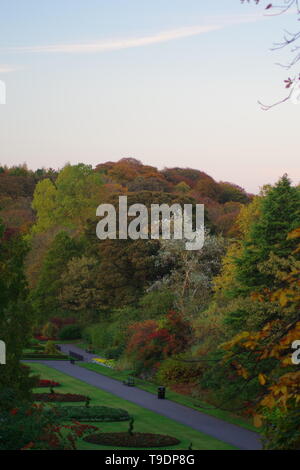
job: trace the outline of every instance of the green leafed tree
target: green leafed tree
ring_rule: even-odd
[[[5,229],[0,220],[0,334],[0,339],[6,343],[6,364],[0,365],[0,411],[12,407],[15,403],[30,399],[30,389],[33,381],[28,377],[28,373],[20,363],[21,354],[31,331],[30,309],[27,300],[27,288],[23,268],[23,263],[25,255],[27,251],[27,246],[19,235],[13,231]]]
[[[242,253],[236,260],[237,270],[237,279],[241,286],[241,289],[246,293],[254,289],[259,290],[270,287],[273,288],[276,281],[274,275],[261,271],[259,264],[267,261],[272,253],[280,257],[285,257],[289,255],[292,250],[296,248],[296,241],[292,239],[288,239],[288,234],[300,225],[300,192],[298,188],[292,186],[291,182],[285,174],[275,186],[268,189],[266,194],[261,203],[261,215],[259,219],[253,223],[249,232],[249,236],[244,241]]]
[[[56,195],[57,191],[55,186],[53,182],[49,179],[44,179],[37,184],[35,190],[33,199],[32,206],[37,215],[37,222],[33,228],[33,232],[37,233],[45,231],[51,227],[55,222],[56,200]]]
[[[50,315],[54,315],[61,310],[60,294],[63,286],[61,277],[66,268],[69,261],[73,258],[81,255],[82,245],[80,241],[70,237],[67,233],[63,231],[57,234],[48,251],[43,262],[39,279],[31,295],[33,305],[39,319],[39,322],[44,323],[48,319]]]
[[[57,207],[57,216],[58,220],[61,224],[72,225],[83,227],[87,219],[95,215],[96,208],[102,202],[100,201],[102,183],[101,176],[92,169],[92,166],[81,163],[77,165],[66,165],[59,174],[56,181],[57,189],[57,195],[56,199]]]
[[[40,232],[46,230],[50,227],[56,225],[63,227],[70,227],[82,230],[87,220],[95,215],[96,209],[101,202],[101,198],[102,180],[100,174],[94,171],[91,166],[80,163],[76,165],[66,165],[60,172],[54,184],[50,179],[45,179],[38,183],[35,190],[32,206],[36,212],[37,218],[37,222],[33,229],[33,232]]]
[[[95,258],[83,256],[79,258],[72,258],[67,265],[67,269],[62,275],[61,279],[62,285],[61,298],[62,304],[65,309],[77,312],[80,316],[80,321],[96,321],[98,315],[102,297],[101,286],[97,285],[100,280],[100,276],[96,275],[99,270],[99,264]]]

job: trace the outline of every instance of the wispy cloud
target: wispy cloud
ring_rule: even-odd
[[[185,27],[172,30],[162,31],[154,34],[139,37],[123,38],[106,40],[102,40],[86,43],[57,44],[47,45],[22,46],[18,47],[2,49],[2,52],[29,53],[65,53],[69,54],[82,53],[96,53],[140,47],[161,43],[204,34],[221,29],[230,25],[248,23],[263,19],[258,15],[242,15],[238,16],[227,16],[211,18],[208,24]]]
[[[146,36],[109,40],[104,40],[88,43],[59,44],[55,45],[43,45],[19,47],[9,49],[10,52],[48,53],[90,53],[110,51],[144,46],[171,41],[182,38],[203,34],[215,30],[220,29],[220,25],[205,25],[201,26],[195,26],[160,32],[155,34]]]
[[[13,72],[20,70],[20,67],[7,65],[0,64],[0,74],[5,74]]]

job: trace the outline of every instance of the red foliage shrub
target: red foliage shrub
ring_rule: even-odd
[[[52,317],[50,320],[51,323],[56,326],[58,330],[62,329],[63,327],[69,325],[74,324],[78,321],[74,318],[68,318]]]
[[[157,368],[161,360],[171,356],[182,352],[188,348],[193,338],[191,324],[179,313],[171,310],[164,319],[160,321],[148,320],[136,323],[129,328],[129,340],[126,352],[130,356],[139,362],[143,363],[144,368]]]
[[[49,338],[42,335],[36,335],[33,337],[39,341],[53,341],[57,338]]]
[[[79,402],[86,401],[87,397],[83,395],[78,394],[64,393],[34,393],[32,398],[36,401],[49,402]]]
[[[34,404],[29,407],[27,405],[20,408],[14,408],[9,411],[5,412],[1,415],[1,423],[0,450],[64,450],[76,450],[76,440],[83,437],[83,436],[92,432],[98,431],[97,427],[81,423],[75,420],[70,424],[62,424],[61,419],[55,408],[50,410],[42,404]]]
[[[2,241],[6,242],[11,240],[11,239],[15,237],[19,234],[19,230],[17,228],[9,227],[10,228],[6,228],[3,234]]]

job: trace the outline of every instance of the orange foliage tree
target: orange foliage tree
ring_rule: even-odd
[[[262,292],[252,294],[252,299],[264,302],[270,302],[281,314],[270,320],[258,331],[253,332],[245,331],[238,334],[230,341],[222,345],[223,349],[227,350],[226,360],[231,358],[234,363],[237,374],[248,380],[256,376],[261,388],[259,396],[251,408],[254,415],[254,422],[258,427],[265,423],[267,442],[266,446],[272,446],[276,448],[299,448],[300,442],[300,415],[299,411],[300,395],[300,369],[292,362],[293,351],[292,346],[294,342],[300,340],[300,261],[296,258],[300,251],[300,227],[288,234],[288,240],[299,239],[299,244],[287,259],[282,259],[274,255],[262,266],[262,270],[269,271],[275,266],[277,267],[276,276],[278,281],[276,289],[266,289]],[[246,368],[239,358],[243,352],[247,352],[251,355],[253,362],[250,370]],[[286,423],[290,423],[291,428],[285,429]],[[270,415],[272,420],[272,428],[270,424]],[[292,437],[288,432],[292,431]]]

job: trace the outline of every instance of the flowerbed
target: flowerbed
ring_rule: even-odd
[[[114,359],[96,358],[95,358],[91,360],[99,365],[106,366],[104,367],[114,368],[116,364],[116,362]]]
[[[51,381],[53,380],[40,379],[38,382],[37,387],[57,387],[61,385],[59,382]]]
[[[129,415],[127,411],[122,409],[113,408],[102,406],[93,406],[89,407],[81,406],[66,406],[57,408],[57,415],[63,419],[74,419],[77,421],[103,422],[126,421],[130,419]]]
[[[134,433],[131,435],[127,432],[120,432],[118,433],[98,433],[92,434],[84,438],[85,441],[94,444],[111,446],[128,447],[139,447],[143,448],[158,447],[164,447],[173,446],[178,444],[181,442],[179,440],[173,437],[167,435],[163,435],[146,433]]]
[[[44,335],[35,335],[35,337],[34,338],[39,341],[53,341],[57,340],[57,338],[42,336]]]
[[[84,403],[87,399],[87,396],[78,394],[64,393],[34,393],[33,396],[34,401],[51,402],[80,402],[84,401]]]

